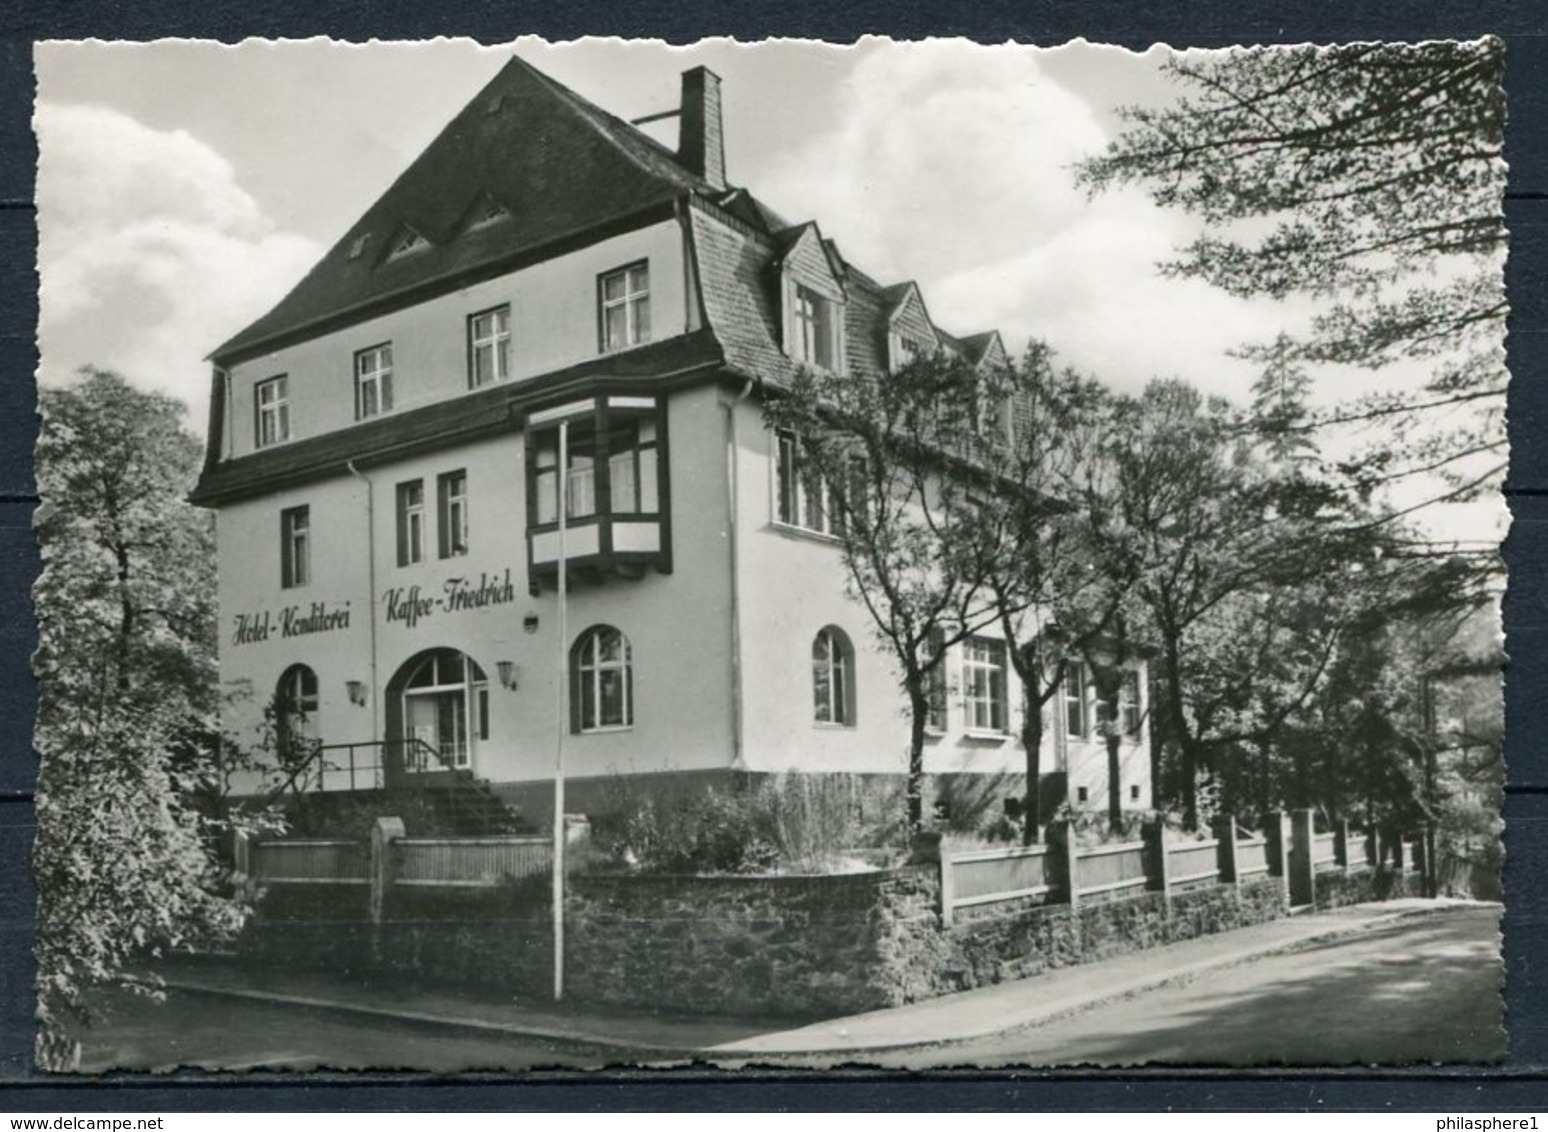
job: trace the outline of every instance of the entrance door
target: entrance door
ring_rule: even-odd
[[[461,769],[473,766],[476,741],[485,737],[483,720],[487,717],[487,684],[482,669],[463,653],[448,649],[431,652],[416,661],[404,686],[402,716],[407,770],[420,772],[448,767]]]

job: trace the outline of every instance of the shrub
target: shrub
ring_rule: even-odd
[[[899,806],[868,805],[864,784],[855,776],[787,773],[750,782],[739,788],[709,788],[697,794],[666,801],[650,796],[614,794],[623,801],[611,819],[597,824],[598,841],[626,866],[650,873],[743,873],[792,872],[815,873],[853,870],[856,850],[900,849],[906,844]]]

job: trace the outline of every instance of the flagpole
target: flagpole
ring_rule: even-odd
[[[553,997],[556,1002],[562,1000],[564,984],[565,804],[565,739],[569,724],[566,537],[568,500],[568,420],[559,423],[558,454],[558,604],[557,629],[558,689],[557,736],[555,753],[552,868],[553,970]]]

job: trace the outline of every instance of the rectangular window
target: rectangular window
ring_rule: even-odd
[[[1085,693],[1086,678],[1084,665],[1078,662],[1068,662],[1066,667],[1062,696],[1064,701],[1067,737],[1082,738],[1088,734],[1088,723]]]
[[[397,558],[399,567],[419,563],[424,557],[425,514],[424,509],[424,489],[422,480],[413,480],[397,484],[396,493],[397,541]]]
[[[506,379],[509,375],[510,349],[510,307],[506,305],[470,317],[468,321],[469,377],[470,387],[475,388]]]
[[[362,420],[388,412],[393,408],[393,360],[391,343],[386,343],[355,353],[355,366],[356,419]]]
[[[291,438],[290,408],[288,398],[288,376],[282,375],[258,383],[255,387],[255,447],[262,448],[287,441]]]
[[[613,514],[656,514],[659,509],[657,446],[655,421],[639,420],[614,429],[609,436],[609,482],[611,510]]]
[[[650,341],[650,320],[648,263],[642,262],[601,275],[599,279],[599,321],[601,350],[608,353]]]
[[[1139,673],[1131,669],[1123,672],[1119,702],[1119,716],[1123,735],[1136,739],[1140,732],[1141,710]]]
[[[989,638],[971,637],[964,642],[963,659],[963,684],[966,725],[969,730],[1002,733],[1007,730],[1006,691],[1006,657],[1004,641]]]
[[[611,515],[654,515],[660,512],[659,485],[659,442],[654,418],[626,419],[607,430],[606,470]],[[566,477],[567,519],[584,519],[598,514],[599,447],[596,430],[588,423],[570,428],[567,446],[568,467]],[[558,477],[558,433],[549,432],[536,439],[535,463],[536,523],[541,525],[557,523]]]
[[[1077,786],[1077,801],[1080,803],[1086,803],[1089,798],[1089,791],[1087,786]]]
[[[467,478],[465,469],[439,475],[437,482],[438,506],[438,550],[440,559],[462,555],[468,553],[468,513]]]
[[[281,517],[282,588],[292,588],[306,585],[310,579],[310,556],[309,507],[305,505],[282,510]]]
[[[837,304],[815,291],[801,284],[794,284],[792,291],[791,334],[790,353],[793,358],[830,371],[837,371]]]
[[[800,440],[791,433],[776,433],[776,475],[778,491],[777,509],[778,521],[786,525],[841,537],[847,532],[846,510],[838,489],[818,473],[804,453]],[[849,461],[851,483],[863,494],[866,468],[863,459],[857,456]]]

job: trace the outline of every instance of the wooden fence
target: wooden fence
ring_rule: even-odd
[[[553,850],[552,839],[540,836],[494,836],[451,838],[399,838],[393,842],[397,855],[393,881],[396,885],[488,888],[510,880],[549,874]]]
[[[1117,897],[1147,890],[1169,893],[1176,889],[1240,883],[1261,876],[1283,877],[1291,903],[1310,903],[1317,873],[1351,873],[1376,867],[1378,841],[1373,833],[1351,833],[1345,824],[1330,832],[1313,833],[1311,811],[1297,811],[1294,816],[1274,817],[1269,835],[1241,831],[1230,818],[1222,819],[1217,838],[1181,840],[1152,825],[1142,841],[1071,849],[1068,826],[1051,830],[1051,844],[955,852],[943,845],[940,860],[941,922],[951,925],[958,909],[1017,900],[1077,903],[1088,897]],[[1395,867],[1402,870],[1404,857],[1413,862],[1413,851],[1399,855]]]
[[[1166,851],[1168,855],[1166,876],[1169,886],[1192,885],[1217,882],[1221,878],[1220,842],[1215,839],[1167,844]]]
[[[1237,880],[1270,874],[1272,868],[1268,838],[1261,835],[1254,835],[1246,838],[1238,837],[1235,842],[1235,875]]]
[[[942,854],[942,912],[944,923],[951,924],[957,908],[1018,899],[1034,899],[1044,897],[1055,887],[1050,872],[1049,846],[1044,845],[973,851],[950,855]]]
[[[367,843],[350,840],[295,840],[258,842],[249,847],[247,873],[253,881],[263,884],[329,884],[360,885],[369,884],[369,852]]]
[[[1073,891],[1080,897],[1142,889],[1150,883],[1145,860],[1145,846],[1143,842],[1129,842],[1095,847],[1072,854]]]
[[[1313,869],[1317,871],[1325,871],[1344,868],[1338,849],[1339,834],[1332,832],[1321,834],[1315,834],[1311,840],[1312,849],[1311,862]]]

